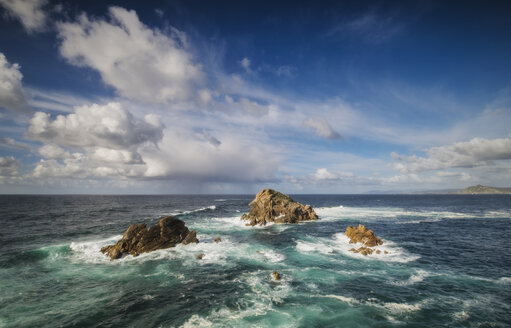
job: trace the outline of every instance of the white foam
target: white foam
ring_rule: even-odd
[[[319,253],[329,255],[335,255],[335,253],[341,253],[344,255],[355,258],[367,260],[377,260],[393,262],[399,262],[404,263],[417,260],[420,256],[409,253],[391,241],[383,240],[383,245],[372,247],[375,251],[370,255],[364,255],[360,253],[351,252],[350,249],[360,247],[362,244],[349,244],[349,238],[343,233],[337,233],[331,238],[310,238],[315,241],[298,240],[295,247],[298,252],[305,253]],[[380,254],[376,254],[376,250],[380,250]]]
[[[94,240],[78,242],[72,242],[69,246],[73,252],[74,257],[81,261],[91,263],[105,262],[109,262],[109,258],[105,255],[100,252],[100,249],[105,246],[116,243],[123,235],[117,235],[104,239]]]
[[[215,210],[216,208],[215,204],[210,206],[204,207],[198,209],[185,211],[181,212],[178,213],[180,214],[187,214],[199,212],[209,210]]]
[[[273,263],[281,262],[282,261],[286,259],[286,258],[284,255],[274,251],[275,250],[267,250],[265,251],[261,251],[260,254],[261,254],[269,261]]]
[[[511,284],[511,277],[502,277],[498,279],[497,282],[501,284]]]
[[[382,238],[383,244],[371,248],[376,251],[369,255],[364,255],[360,253],[354,253],[349,249],[361,247],[361,244],[350,244],[350,239],[343,233],[336,233],[334,237],[336,244],[336,249],[340,251],[345,255],[356,258],[367,260],[373,260],[375,259],[384,261],[405,263],[417,260],[420,256],[406,252],[405,250],[393,242]],[[379,249],[380,254],[375,253]]]
[[[335,295],[332,294],[328,295],[318,295],[321,297],[333,298],[341,301],[342,302],[352,305],[357,305],[361,303],[361,302],[355,299],[355,298],[338,295]]]
[[[416,272],[410,276],[407,280],[401,281],[396,281],[390,282],[393,284],[399,286],[404,286],[411,285],[416,283],[421,282],[427,277],[431,274],[430,273],[424,270],[416,270]]]
[[[382,309],[393,314],[399,314],[405,312],[417,311],[417,310],[421,309],[421,303],[413,304],[390,302],[378,302],[378,300],[372,298],[365,300],[358,300],[352,297],[348,297],[340,295],[328,294],[330,295],[316,295],[319,297],[323,297],[336,299],[344,303],[351,305],[365,305],[374,307]]]
[[[147,294],[146,294],[141,297],[145,300],[151,300],[155,298],[155,296]]]
[[[416,224],[424,222],[435,222],[446,219],[461,219],[477,217],[488,218],[511,218],[511,211],[506,210],[471,213],[466,213],[447,211],[435,211],[429,210],[411,211],[406,209],[395,207],[346,207],[341,205],[330,207],[321,207],[314,209],[321,219],[325,221],[348,220],[359,219],[363,221],[369,221],[385,219],[393,219],[399,221],[395,223],[408,224]]]
[[[334,248],[333,248],[329,246],[324,243],[310,242],[300,240],[296,242],[296,249],[300,252],[305,253],[318,252],[324,254],[330,254],[334,252]]]
[[[274,282],[271,277],[271,270],[259,270],[249,273],[243,274],[234,280],[238,284],[248,287],[250,291],[245,294],[243,298],[240,298],[236,307],[232,308],[223,307],[212,310],[207,316],[192,315],[181,327],[185,328],[192,327],[212,327],[225,326],[228,322],[228,326],[241,327],[259,327],[259,325],[245,321],[244,318],[252,318],[256,316],[264,316],[271,311],[275,311],[274,304],[279,303],[283,303],[285,298],[289,295],[292,290],[290,286],[290,279],[288,275],[284,274],[279,282]],[[282,312],[278,313],[287,317],[287,325],[282,327],[296,327],[295,319],[289,314]]]

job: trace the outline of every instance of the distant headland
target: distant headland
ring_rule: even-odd
[[[471,186],[467,188],[457,191],[456,194],[511,194],[511,188],[501,188],[486,186],[481,185],[477,185],[475,186]]]

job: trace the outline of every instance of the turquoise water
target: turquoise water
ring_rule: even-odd
[[[0,196],[0,327],[511,327],[511,254],[508,241],[511,235],[511,196],[340,195],[298,195],[293,198],[316,208],[321,221],[293,225],[271,225],[264,227],[247,227],[239,219],[254,196]],[[98,251],[101,247],[117,240],[131,223],[155,224],[160,216],[174,214],[198,231],[199,243],[111,261]],[[347,226],[360,223],[373,230],[385,243],[379,248],[389,253],[365,257],[348,251],[351,247],[343,233]],[[275,270],[282,274],[282,281],[274,282],[269,275]],[[206,254],[202,260],[195,259],[200,252]],[[221,237],[222,242],[214,243],[215,237]]]

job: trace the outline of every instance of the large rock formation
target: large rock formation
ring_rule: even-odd
[[[374,234],[374,232],[368,229],[363,225],[359,224],[359,226],[357,227],[350,226],[346,228],[345,234],[350,238],[350,243],[361,243],[365,245],[357,249],[353,248],[349,250],[355,253],[360,253],[364,255],[369,255],[373,253],[373,249],[369,248],[375,246],[382,245],[383,241]],[[380,254],[379,249],[375,253]],[[387,254],[386,250],[384,254]]]
[[[350,243],[361,243],[365,246],[372,247],[383,244],[383,241],[376,236],[373,231],[368,229],[363,225],[359,224],[359,226],[357,227],[350,226],[346,228],[345,234],[350,238]]]
[[[124,254],[130,254],[134,256],[151,251],[173,247],[177,244],[181,243],[186,244],[199,242],[196,236],[196,230],[189,231],[184,222],[171,216],[167,216],[159,220],[159,223],[147,229],[145,224],[131,224],[120,240],[116,244],[103,247],[101,251],[110,257],[111,260],[118,259]]]
[[[262,226],[269,222],[282,223],[296,223],[301,221],[316,220],[319,218],[318,217],[310,205],[303,205],[294,201],[288,196],[271,189],[264,189],[256,195],[255,199],[249,204],[251,209],[249,214],[243,214],[241,219],[250,221],[247,225],[254,225],[258,224]]]

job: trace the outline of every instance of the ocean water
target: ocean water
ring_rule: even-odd
[[[465,195],[297,195],[293,199],[314,207],[321,220],[296,225],[276,224],[260,227],[247,227],[240,220],[253,196],[0,196],[0,327],[511,327],[511,196]],[[198,230],[199,245],[187,245],[112,261],[98,251],[101,247],[117,240],[131,223],[155,224],[159,217],[172,214],[183,220],[189,228]],[[352,253],[344,231],[347,226],[363,224],[374,231],[385,243],[379,248],[389,253],[367,256]],[[272,281],[270,274],[276,270],[283,276],[280,282]],[[206,254],[202,260],[195,258],[200,253]],[[222,242],[214,243],[215,237],[221,237]]]

